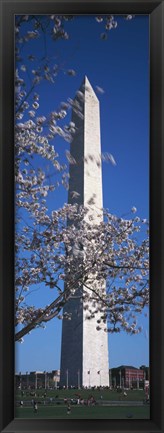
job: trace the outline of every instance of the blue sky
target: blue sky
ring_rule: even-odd
[[[134,205],[137,209],[137,215],[143,218],[149,218],[149,21],[148,16],[139,15],[130,21],[117,17],[118,27],[109,32],[107,40],[102,40],[99,35],[104,32],[104,22],[98,24],[93,16],[78,16],[74,20],[66,22],[65,27],[71,37],[67,40],[52,41],[50,36],[47,40],[47,54],[55,65],[60,63],[60,72],[54,84],[45,81],[38,89],[40,96],[40,106],[38,110],[38,115],[45,115],[59,107],[61,101],[66,101],[68,97],[73,98],[86,74],[95,91],[97,85],[104,89],[104,94],[97,94],[100,101],[101,123],[101,136],[102,152],[110,152],[115,158],[117,165],[103,163],[103,196],[104,204],[111,212],[121,216],[128,213]],[[50,323],[46,325],[46,330],[38,329],[24,337],[24,344],[16,343],[16,371],[50,370],[60,368],[60,355],[61,321],[54,318]],[[138,366],[144,364],[148,365],[149,359],[148,336],[148,319],[143,315],[138,319],[143,328],[143,333],[132,337],[123,333],[115,335],[109,335],[109,360],[111,368],[123,364]],[[24,63],[35,69],[39,58],[44,56],[44,42],[42,38],[29,42],[22,52]],[[44,305],[48,294],[49,302],[53,300],[53,290],[45,293],[43,285],[40,290],[34,292],[31,299],[38,305]],[[48,204],[53,208],[57,208],[67,201],[67,192],[60,187]],[[65,149],[69,149],[69,144],[64,142],[61,138],[56,138],[54,144],[56,149],[64,160]],[[32,64],[25,59],[31,52],[37,55],[37,60]],[[76,76],[70,76],[65,72],[69,69],[76,70]],[[30,79],[21,72],[20,75],[30,84]]]

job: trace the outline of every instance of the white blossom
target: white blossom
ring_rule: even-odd
[[[136,213],[137,211],[137,209],[134,205],[131,210],[132,213]]]
[[[98,16],[95,18],[98,23],[99,21],[99,23],[103,21],[103,17],[102,16]]]
[[[28,39],[35,39],[39,37],[39,33],[36,29],[35,31],[28,31],[27,34]]]
[[[104,92],[103,88],[102,88],[98,86],[96,86],[96,89],[98,93],[103,94]]]
[[[35,118],[36,112],[32,110],[31,110],[29,112],[29,116],[33,118],[34,116]]]
[[[25,65],[21,65],[21,68],[20,69],[24,72],[26,72],[26,66]]]
[[[39,105],[36,101],[32,104],[33,108],[38,109],[39,107]]]
[[[71,76],[75,76],[76,74],[75,70],[71,69],[70,68],[67,72],[67,74]]]

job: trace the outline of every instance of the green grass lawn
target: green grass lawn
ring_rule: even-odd
[[[132,419],[149,419],[149,405],[143,405],[137,406],[137,402],[142,402],[145,398],[145,394],[143,390],[128,390],[126,398],[123,393],[120,393],[115,390],[104,389],[86,390],[85,389],[79,390],[75,389],[47,390],[46,393],[46,398],[43,397],[45,390],[37,390],[35,396],[26,395],[26,391],[24,391],[24,396],[19,389],[16,393],[16,401],[18,405],[21,399],[24,403],[23,407],[17,406],[15,413],[16,418],[32,418],[73,419]],[[77,398],[77,393],[86,401],[90,395],[93,395],[98,404],[94,406],[71,405],[71,413],[67,415],[67,406],[62,399],[67,398],[68,400]],[[34,413],[31,403],[32,398],[38,402],[38,412]],[[110,406],[108,405],[113,402],[118,402],[118,406]],[[124,401],[127,402],[127,406],[120,406]],[[48,398],[53,398],[53,401],[50,403]]]
[[[45,418],[60,419],[149,419],[150,415],[149,414],[149,406],[145,405],[140,407],[126,407],[96,406],[92,407],[82,406],[71,406],[71,412],[68,416],[67,411],[67,406],[62,405],[60,406],[44,406],[38,407],[38,412],[35,414],[32,407],[20,407],[16,408],[15,415],[16,418],[22,418],[31,419],[29,418],[37,419],[42,418],[47,419]]]
[[[102,396],[104,401],[105,400],[116,401],[125,400],[125,399],[129,401],[143,401],[145,398],[145,392],[142,390],[127,390],[127,397],[123,397],[123,393],[119,393],[115,390],[103,389],[88,390],[82,389],[83,390],[73,389],[62,389],[60,390],[47,390],[46,393],[46,398],[56,398],[60,399],[67,398],[76,398],[79,393],[82,398],[87,399],[91,394],[94,396],[95,400],[99,400]],[[15,395],[17,401],[24,400],[22,401],[30,400],[31,402],[32,398],[35,398],[38,402],[38,400],[43,401],[45,398],[41,396],[44,395],[44,389],[42,390],[37,390],[36,393],[36,397],[29,396],[31,395],[26,396],[26,391],[24,391],[24,395],[22,396],[20,390],[17,390],[16,395],[16,397]]]

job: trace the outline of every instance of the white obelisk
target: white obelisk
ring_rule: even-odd
[[[99,101],[86,75],[84,80],[74,100],[74,108],[72,114],[72,120],[75,124],[76,129],[70,150],[71,155],[75,158],[77,164],[70,164],[70,173],[68,203],[72,204],[76,202],[85,206],[94,195],[94,204],[91,210],[94,223],[102,221],[101,210],[103,206],[102,193],[102,171],[100,153],[101,155],[100,123]],[[108,337],[106,332],[97,330],[97,321],[99,316],[95,314],[95,318],[88,320],[80,298],[76,297],[73,299],[69,300],[64,308],[64,312],[72,313],[72,320],[63,319],[62,330],[61,364],[60,373],[60,381],[61,385],[79,387],[84,386],[88,387],[95,386],[109,386],[108,341]],[[78,196],[73,197],[72,191],[77,191]]]

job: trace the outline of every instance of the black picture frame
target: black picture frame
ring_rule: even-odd
[[[101,1],[82,0],[67,1],[41,0],[16,1],[1,0],[0,9],[1,22],[0,26],[2,30],[0,43],[1,63],[1,122],[0,189],[0,203],[1,215],[0,222],[1,226],[0,231],[1,240],[0,245],[0,276],[1,280],[0,301],[0,358],[1,362],[0,381],[1,404],[0,411],[0,432],[56,432],[75,431],[79,433],[84,431],[119,432],[125,431],[140,432],[164,432],[164,375],[163,371],[164,361],[164,334],[162,313],[164,308],[164,269],[162,265],[164,257],[164,232],[163,228],[164,214],[163,183],[164,171],[164,153],[163,149],[164,141],[164,9],[164,1],[150,0],[112,0]],[[54,420],[50,419],[42,420],[14,419],[14,268],[14,113],[14,18],[14,14],[34,14],[32,13],[43,14],[53,13],[68,14],[123,14],[127,13],[138,14],[148,14],[150,18],[150,278],[151,282],[150,291],[150,333],[151,337],[150,344],[150,390],[151,412],[150,420]]]

